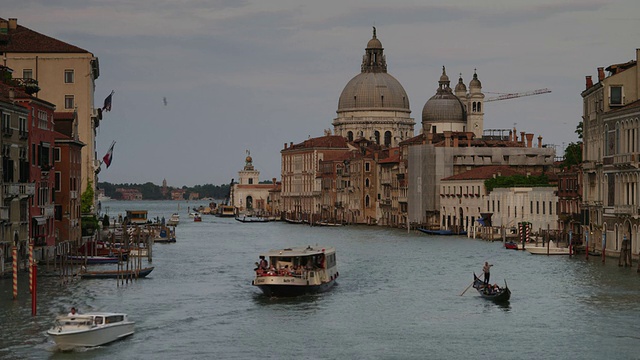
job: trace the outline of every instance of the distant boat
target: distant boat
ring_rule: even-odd
[[[194,222],[201,222],[202,220],[202,218],[200,214],[199,213],[195,213],[193,218],[194,220]]]
[[[422,228],[418,228],[418,230],[424,233],[431,235],[439,235],[443,236],[458,235],[467,235],[466,231],[455,232],[451,230],[431,230]]]
[[[570,255],[570,250],[567,246],[566,248],[562,247],[558,247],[553,241],[549,241],[548,246],[525,246],[525,250],[532,254],[537,255]]]
[[[497,303],[503,303],[509,301],[511,293],[509,289],[505,279],[505,287],[499,288],[494,289],[490,284],[487,287],[482,280],[477,277],[474,272],[474,280],[473,287],[477,290],[481,297],[491,300]]]
[[[235,220],[245,223],[262,223],[271,221],[267,218],[261,217],[255,217],[249,216],[251,217],[243,216],[241,217],[235,217]]]
[[[171,216],[166,222],[167,225],[170,226],[176,226],[178,225],[180,221],[180,217],[178,213],[175,213],[171,215]]]
[[[83,264],[86,262],[86,264],[108,264],[117,263],[122,259],[117,256],[87,256],[71,255],[67,256],[67,260],[74,263]]]
[[[340,223],[331,222],[325,221],[319,221],[314,223],[314,226],[334,226],[332,227],[339,226],[344,226],[344,224]]]
[[[218,205],[218,210],[215,215],[219,217],[235,217],[235,214],[234,207],[229,205]]]

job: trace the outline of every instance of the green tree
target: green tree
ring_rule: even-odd
[[[577,126],[575,132],[577,135],[578,133],[578,139],[581,140],[583,139],[583,121],[580,121]]]
[[[568,168],[574,165],[579,165],[582,161],[582,153],[581,142],[577,143],[572,142],[565,148],[564,159],[562,166]]]
[[[92,209],[94,201],[94,195],[95,197],[92,181],[88,179],[86,190],[82,193],[81,198],[81,209],[80,209],[82,214],[88,214],[92,212]]]

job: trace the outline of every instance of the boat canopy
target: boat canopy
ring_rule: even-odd
[[[266,253],[260,254],[261,256],[272,257],[302,257],[323,254],[335,253],[335,248],[331,247],[313,247],[309,246],[307,247],[298,247],[288,248],[277,250],[270,250]]]

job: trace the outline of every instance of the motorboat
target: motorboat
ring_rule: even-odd
[[[260,255],[264,260],[264,264],[259,263],[255,270],[256,273],[252,285],[257,286],[267,296],[283,297],[294,296],[311,293],[318,293],[326,291],[335,285],[339,274],[337,268],[335,247],[308,247],[295,247],[269,251]]]
[[[549,241],[548,245],[542,246],[533,246],[526,245],[525,250],[532,254],[537,255],[570,255],[571,253],[569,247],[558,247],[553,241]]]
[[[180,217],[178,213],[173,213],[170,218],[166,221],[166,225],[171,226],[176,226],[178,225],[180,221]]]
[[[57,317],[53,327],[46,332],[61,350],[70,350],[77,347],[93,347],[103,345],[126,337],[134,334],[134,326],[135,322],[129,320],[127,314],[121,313],[99,312],[60,316]]]
[[[124,270],[115,270],[93,271],[85,271],[80,273],[80,277],[84,279],[110,279],[139,278],[143,278],[150,274],[153,271],[154,267],[145,267],[147,268]]]
[[[245,216],[239,217],[235,217],[235,220],[245,223],[259,223],[270,222],[269,218],[263,217]]]
[[[219,205],[218,207],[218,211],[215,216],[222,217],[234,217],[236,216],[234,207],[230,205]]]
[[[194,222],[201,222],[202,220],[202,218],[200,214],[199,213],[195,213],[193,218],[194,220]]]

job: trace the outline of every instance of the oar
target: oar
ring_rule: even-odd
[[[466,293],[467,290],[475,283],[475,278],[474,281],[468,286],[467,287],[459,296],[465,295],[463,294]],[[483,276],[483,274],[480,275]]]

